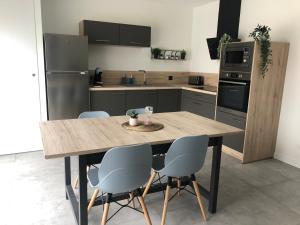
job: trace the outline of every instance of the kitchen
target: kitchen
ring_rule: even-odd
[[[264,92],[255,92],[266,90],[266,86],[259,86],[258,80],[249,79],[249,71],[237,71],[227,67],[218,60],[212,60],[207,39],[216,37],[216,32],[222,26],[218,24],[219,12],[219,0],[208,3],[192,1],[186,6],[179,1],[174,5],[167,1],[163,3],[147,0],[136,9],[131,8],[124,3],[118,2],[119,7],[113,7],[116,2],[102,3],[91,1],[90,5],[78,0],[75,5],[66,0],[59,4],[54,1],[42,1],[41,7],[42,25],[43,33],[56,33],[72,35],[85,34],[89,37],[88,31],[84,31],[84,21],[92,21],[112,23],[119,26],[125,25],[132,26],[151,27],[151,33],[145,36],[147,40],[142,48],[139,40],[130,40],[125,43],[95,43],[88,39],[86,43],[87,47],[86,58],[85,67],[82,71],[88,71],[91,87],[86,86],[90,101],[86,109],[77,112],[73,109],[69,112],[76,114],[68,118],[75,118],[83,111],[107,111],[112,117],[124,115],[128,109],[141,108],[152,105],[154,111],[153,118],[161,112],[189,111],[198,115],[224,123],[243,130],[253,124],[252,128],[244,134],[230,135],[223,140],[225,154],[222,158],[234,163],[234,167],[243,168],[242,162],[246,163],[264,159],[273,158],[275,150],[275,158],[296,166],[297,162],[296,157],[288,158],[291,154],[282,153],[283,146],[296,144],[294,142],[286,143],[281,137],[285,137],[284,133],[286,113],[291,113],[283,109],[287,105],[286,95],[287,85],[294,85],[290,82],[291,66],[295,57],[293,48],[288,53],[288,45],[283,44],[273,50],[273,59],[282,67],[276,77],[282,77],[274,85],[277,97],[266,100],[275,107],[264,110],[265,102],[259,101]],[[265,20],[257,19],[254,24],[246,24],[245,12],[250,3],[242,1],[241,16],[237,37],[244,43],[252,40],[246,36],[258,23]],[[226,101],[228,90],[226,82],[244,83],[240,86],[234,88],[240,92],[235,97],[240,104]],[[273,28],[274,41],[292,43],[290,39],[278,35],[278,28],[273,23],[265,22]],[[49,112],[49,89],[48,91],[48,111],[43,106],[47,105],[46,101],[41,100],[41,113],[43,120],[51,115],[52,106]],[[153,50],[159,47],[163,50],[171,50],[165,55],[161,54],[159,59],[154,59]],[[38,76],[42,87],[44,82],[48,88],[52,86],[48,84],[47,77]],[[100,208],[92,212],[89,217],[95,212],[97,218],[91,219],[95,223],[99,223],[99,212]],[[253,62],[256,68],[259,58],[250,52]],[[256,115],[257,112],[264,122],[258,122],[257,115],[251,123],[251,115]],[[213,217],[219,217],[217,213],[209,216],[208,222],[213,224]],[[262,136],[254,145],[253,138],[258,133]],[[267,122],[271,111],[274,116],[269,126]],[[265,80],[268,84],[272,83],[270,76],[266,76]],[[106,37],[96,37],[95,40],[107,41]],[[298,215],[291,213],[291,224]],[[47,57],[46,64],[39,67],[48,71]],[[186,52],[185,59],[181,60],[182,49]],[[264,149],[266,145],[268,150],[256,152],[252,149]],[[49,52],[45,46],[45,54],[52,53],[53,47]],[[195,216],[194,220],[201,223],[201,218]],[[277,13],[280,4],[273,7]],[[65,106],[70,105],[70,100],[66,99]],[[225,196],[220,185],[221,197]],[[288,66],[286,77],[285,72],[286,62]],[[222,210],[222,199],[218,207]],[[161,207],[154,206],[161,213]],[[207,173],[204,181],[211,176]],[[290,147],[287,152],[298,147]],[[97,79],[92,78],[94,74],[98,75]],[[122,215],[116,215],[117,218],[122,219]],[[172,56],[172,51],[179,52]],[[248,55],[244,50],[243,57]],[[143,219],[137,223],[144,223]],[[56,90],[54,94],[60,95]],[[257,49],[256,44],[252,49]],[[103,86],[98,86],[101,81]],[[241,177],[237,175],[239,182]],[[131,4],[139,3],[132,1]],[[276,166],[282,167],[280,163]],[[167,222],[172,219],[168,217]]]

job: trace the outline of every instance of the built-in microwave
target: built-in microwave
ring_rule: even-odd
[[[230,43],[224,46],[224,49],[222,50],[221,59],[221,70],[224,71],[236,71],[247,72],[251,72],[252,64],[253,60],[254,42],[233,42],[235,43]]]

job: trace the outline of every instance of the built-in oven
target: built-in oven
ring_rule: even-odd
[[[253,57],[254,46],[254,42],[233,42],[235,43],[230,43],[224,46],[224,49],[222,50],[221,63],[221,71],[235,71],[250,72],[252,67]]]
[[[218,99],[217,103],[219,107],[227,108],[230,109],[242,112],[247,113],[250,87],[250,75],[249,73],[237,72],[221,72],[219,82],[218,95]]]

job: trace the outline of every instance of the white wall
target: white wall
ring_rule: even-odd
[[[78,34],[79,25],[79,21],[86,19],[142,25],[147,25],[152,27],[152,46],[155,47],[175,49],[187,49],[189,58],[191,43],[192,21],[192,8],[181,4],[171,4],[167,1],[131,0],[56,0],[42,0],[43,30],[45,32],[72,34]],[[151,60],[150,48],[127,47],[113,46],[91,45],[89,49],[89,68],[94,69],[97,65],[104,69],[121,70],[136,70],[141,69],[163,71],[185,71],[189,69],[190,61],[188,60],[184,62],[160,61]]]
[[[300,25],[299,21],[300,9],[300,2],[297,0],[262,0],[243,0],[241,12],[240,27],[239,36],[244,40],[249,40],[248,34],[254,29],[258,23],[269,25],[272,29],[271,36],[273,41],[283,41],[290,42],[290,52],[286,77],[281,115],[275,155],[276,158],[300,168],[300,140],[299,136],[300,132],[300,90],[299,86],[300,80],[299,66],[300,58]],[[208,37],[214,37],[216,30],[218,7],[218,1],[194,9],[193,33],[192,40],[192,50],[193,48],[191,67],[193,71],[197,71],[218,72],[219,64],[217,60],[213,62],[209,59],[209,55],[205,39]]]

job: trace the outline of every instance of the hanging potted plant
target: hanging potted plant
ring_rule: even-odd
[[[181,60],[185,60],[186,55],[186,51],[184,50],[183,50],[180,52]]]
[[[155,49],[152,49],[153,58],[156,59],[158,59],[159,58],[161,53],[161,49],[157,48],[153,48]]]
[[[268,70],[268,66],[272,63],[272,58],[271,41],[269,32],[271,31],[271,28],[267,26],[258,24],[258,26],[254,29],[255,30],[248,35],[253,38],[256,42],[257,41],[260,46],[261,55],[259,56],[261,57],[260,68],[263,78],[264,78]]]
[[[138,121],[138,116],[139,114],[134,110],[132,111],[129,113],[128,112],[128,116],[130,116],[129,123],[130,126],[137,126],[139,124]]]
[[[231,36],[225,33],[224,34],[221,38],[219,42],[218,49],[217,47],[218,58],[221,58],[221,53],[222,47],[231,42],[232,42],[232,40]]]

